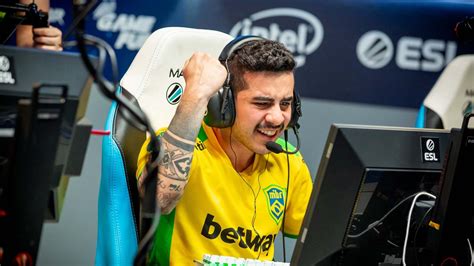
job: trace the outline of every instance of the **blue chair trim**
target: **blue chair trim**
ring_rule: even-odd
[[[422,105],[419,110],[415,126],[417,128],[424,128],[425,126],[425,118],[426,110],[424,105]]]
[[[113,125],[118,107],[115,101],[113,102],[108,114],[106,121],[105,129],[110,130],[111,134],[103,138],[102,149],[102,168],[100,188],[99,193],[98,216],[98,232],[96,252],[96,265],[132,265],[134,257],[138,249],[138,243],[127,181],[124,160],[121,152],[113,137]]]

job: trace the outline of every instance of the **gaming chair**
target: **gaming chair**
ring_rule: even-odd
[[[416,127],[421,128],[438,128],[443,129],[460,128],[464,117],[464,112],[474,104],[474,89],[472,86],[474,83],[474,55],[462,55],[457,57],[447,65],[432,89],[425,99],[419,111],[416,123]]]
[[[96,265],[131,265],[138,249],[139,235],[139,200],[135,175],[138,154],[146,136],[142,128],[132,121],[127,113],[114,102],[111,107],[106,121],[105,130],[110,130],[110,135],[104,137],[102,145],[102,167],[98,209],[98,232],[96,252]],[[137,54],[128,70],[121,80],[119,88],[120,92],[147,114],[152,125],[155,130],[167,126],[174,114],[185,86],[182,70],[185,61],[195,52],[199,51],[209,53],[217,58],[225,45],[234,38],[229,35],[217,31],[187,28],[171,27],[157,30],[148,38]]]

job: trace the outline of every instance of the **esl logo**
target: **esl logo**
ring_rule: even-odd
[[[423,39],[418,37],[408,36],[402,36],[397,42],[393,42],[388,35],[383,32],[376,30],[372,30],[362,35],[358,41],[356,50],[358,58],[362,65],[372,69],[379,69],[387,65],[394,57],[396,65],[401,69],[416,71],[435,72],[439,72],[456,56],[457,46],[455,42],[436,39]]]
[[[421,140],[422,154],[422,158],[423,162],[439,162],[440,155],[439,144],[439,138],[431,137],[422,137]]]

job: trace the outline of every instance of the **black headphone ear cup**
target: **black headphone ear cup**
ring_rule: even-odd
[[[236,115],[235,104],[233,94],[233,90],[229,86],[227,93],[227,95],[221,97],[224,99],[221,104],[224,104],[224,109],[221,115],[222,125],[216,127],[224,128],[231,127],[234,123]]]
[[[225,46],[219,56],[219,60],[225,67],[228,72],[228,76],[226,81],[222,88],[214,95],[213,95],[208,103],[207,113],[204,118],[204,122],[211,127],[222,128],[231,127],[235,120],[236,115],[234,98],[232,89],[230,86],[230,73],[227,65],[227,61],[235,49],[247,42],[264,39],[261,37],[253,36],[247,35],[249,36],[241,36],[234,39]]]
[[[235,120],[235,106],[232,89],[231,90],[228,86],[227,93],[225,88],[221,88],[218,92],[211,97],[208,103],[207,108],[207,113],[204,118],[204,121],[208,126],[218,128],[224,128],[232,126]]]
[[[298,123],[299,118],[302,116],[301,103],[300,99],[299,94],[295,91],[293,95],[293,99],[292,108],[291,117],[290,121],[288,125],[288,128],[294,128],[298,129],[300,127]]]
[[[226,122],[225,128],[226,127],[230,127],[234,124],[236,117],[235,101],[234,96],[233,90],[234,89],[230,88],[227,95],[227,106],[225,112],[224,118]]]

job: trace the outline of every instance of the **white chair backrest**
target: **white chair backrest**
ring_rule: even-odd
[[[445,69],[424,101],[424,106],[429,108],[439,115],[443,123],[445,129],[460,128],[462,124],[464,110],[469,102],[474,102],[474,55],[463,55],[457,57],[447,65]]]
[[[185,62],[194,52],[205,52],[217,58],[225,45],[234,38],[227,34],[218,31],[175,27],[157,29],[146,41],[135,57],[131,65],[121,80],[120,85],[134,96],[137,100],[141,108],[148,116],[154,129],[157,130],[160,128],[168,126],[175,112],[181,95],[185,87],[185,81],[181,73]]]

